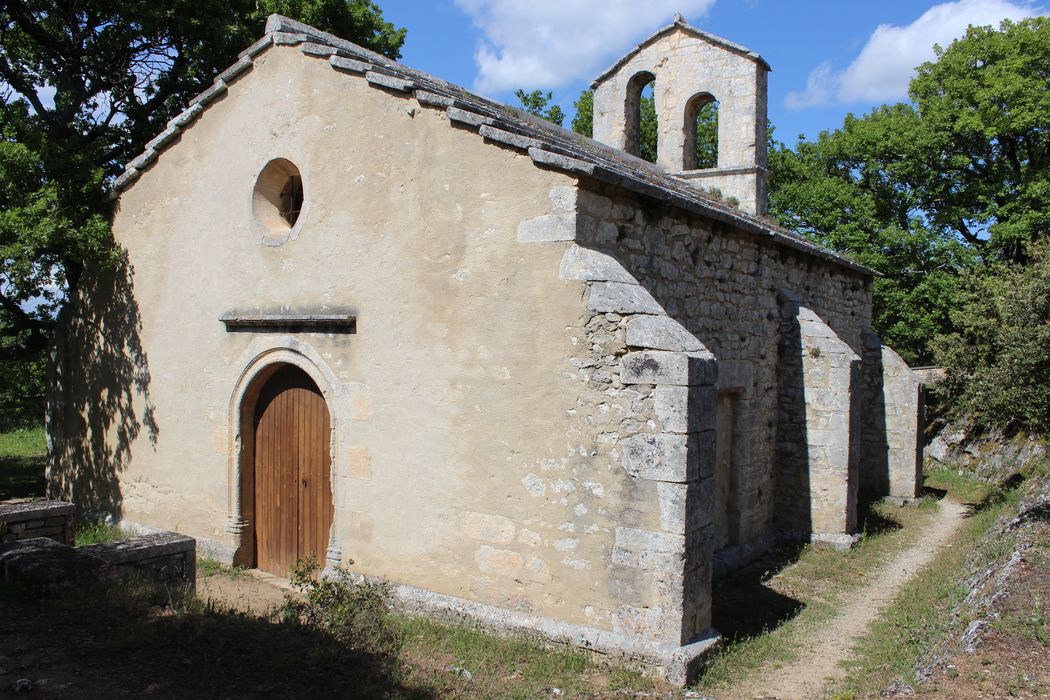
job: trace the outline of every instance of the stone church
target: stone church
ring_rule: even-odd
[[[858,494],[911,499],[919,490],[921,385],[902,360],[870,331],[873,272],[765,218],[767,62],[752,51],[676,20],[636,47],[594,82],[594,140],[584,138],[300,23],[274,15],[264,35],[145,147],[119,178],[114,230],[124,261],[93,273],[71,305],[55,350],[48,421],[50,494],[115,517],[129,527],[170,529],[191,535],[212,555],[284,576],[300,557],[387,580],[401,605],[635,659],[681,684],[719,635],[711,624],[712,576],[743,564],[784,538],[849,546],[856,538]],[[719,103],[717,168],[695,168],[696,113],[712,100]],[[659,138],[656,164],[639,159],[639,94],[654,79]]]

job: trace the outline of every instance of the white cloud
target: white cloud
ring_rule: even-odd
[[[906,98],[908,86],[917,66],[935,58],[934,43],[946,47],[955,39],[964,35],[968,26],[998,25],[1002,19],[1017,20],[1043,13],[1022,0],[959,0],[933,6],[912,23],[905,26],[882,24],[876,28],[859,54],[845,70],[835,72],[827,62],[811,71],[805,90],[790,92],[785,99],[785,107],[798,109],[838,102],[887,102]]]
[[[805,91],[798,92],[789,92],[785,99],[785,106],[789,109],[795,110],[829,103],[835,80],[830,62],[826,62],[821,64],[809,74]]]
[[[533,89],[558,87],[580,78],[592,78],[631,46],[659,27],[671,22],[675,12],[680,11],[693,22],[705,15],[715,0],[543,0],[456,0],[456,5],[470,17],[483,36],[474,53],[479,73],[474,85],[477,90],[488,93],[517,88]]]

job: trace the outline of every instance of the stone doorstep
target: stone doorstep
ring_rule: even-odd
[[[830,546],[839,551],[848,551],[863,538],[861,534],[829,533],[813,533],[808,537],[811,543]]]

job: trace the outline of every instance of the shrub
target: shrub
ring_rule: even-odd
[[[316,558],[311,557],[298,562],[293,570],[291,584],[302,593],[302,598],[289,597],[277,613],[286,621],[297,623],[321,631],[340,643],[356,651],[377,655],[395,655],[401,646],[399,628],[391,615],[386,601],[389,591],[384,584],[364,580],[357,582],[352,580],[348,571],[339,567],[329,576],[319,576]]]

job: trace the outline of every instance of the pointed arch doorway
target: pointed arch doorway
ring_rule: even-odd
[[[261,570],[286,578],[297,561],[312,555],[323,566],[332,522],[331,462],[330,445],[331,423],[328,407],[319,388],[306,372],[292,364],[282,364],[264,380],[251,409],[252,420],[251,459],[251,486],[244,491],[250,498],[246,514],[253,530],[253,564]]]

